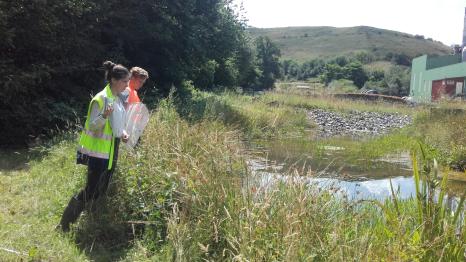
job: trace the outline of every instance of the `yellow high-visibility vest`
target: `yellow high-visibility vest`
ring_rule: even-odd
[[[106,85],[104,89],[95,96],[94,96],[89,105],[86,122],[80,137],[78,147],[78,151],[85,155],[90,157],[94,157],[104,159],[109,159],[108,170],[110,170],[112,166],[113,162],[114,146],[114,138],[112,129],[110,123],[109,118],[106,119],[105,125],[103,130],[94,131],[89,128],[90,114],[93,103],[98,103],[99,109],[103,111],[104,103],[105,105],[105,98],[114,99],[114,97],[111,91],[109,84]]]

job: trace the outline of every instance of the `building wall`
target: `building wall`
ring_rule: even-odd
[[[463,62],[462,61],[462,59],[460,55],[446,55],[448,56],[431,57],[427,57],[426,66],[425,70],[429,70],[441,67],[448,66],[454,64]]]
[[[465,78],[461,77],[457,78],[451,78],[440,80],[433,80],[432,83],[432,101],[437,101],[445,97],[454,97],[457,93],[462,95],[463,91],[464,83]],[[459,91],[457,90],[460,89]]]
[[[425,101],[427,98],[431,96],[431,92],[424,88],[425,82],[424,78],[427,64],[427,55],[426,55],[413,59],[412,64],[411,76],[410,87],[410,96],[417,102]]]
[[[458,61],[454,56],[448,56],[445,58],[438,57],[434,58],[429,58],[425,55],[414,59],[413,58],[411,75],[410,94],[416,102],[431,102],[432,94],[432,81],[450,78],[466,77],[466,62],[456,63],[439,67],[436,66],[443,65],[449,61],[451,62]],[[463,83],[463,95],[465,92],[465,88]],[[432,69],[428,70],[428,65]]]

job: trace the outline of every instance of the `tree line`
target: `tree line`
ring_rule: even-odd
[[[380,93],[389,95],[404,96],[408,95],[410,83],[410,68],[412,58],[404,54],[399,54],[389,53],[382,58],[377,57],[367,52],[361,52],[346,56],[339,56],[329,60],[319,59],[311,60],[300,64],[292,60],[284,60],[280,63],[282,79],[287,80],[307,80],[311,78],[317,78],[327,86],[334,80],[346,79],[352,81],[357,88],[360,88],[376,90]],[[376,69],[365,69],[364,65],[369,64],[376,61],[389,61],[392,65],[388,70]]]
[[[184,81],[190,80],[197,89],[208,90],[238,86],[251,89],[264,89],[272,86],[279,73],[278,60],[281,52],[266,38],[251,39],[247,33],[245,23],[238,14],[234,12],[231,0],[211,0],[207,1],[187,0],[112,0],[102,1],[80,0],[20,0],[14,1],[0,0],[0,100],[0,111],[2,127],[0,139],[2,145],[20,144],[32,137],[45,133],[55,127],[61,128],[78,116],[84,115],[91,94],[95,94],[104,86],[101,65],[104,60],[111,60],[129,67],[140,66],[149,71],[151,78],[146,89],[145,97],[150,101],[166,95],[173,86],[179,88]]]

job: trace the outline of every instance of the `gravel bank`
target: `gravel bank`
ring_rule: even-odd
[[[390,113],[367,112],[353,111],[344,114],[318,109],[308,111],[308,117],[318,125],[319,132],[319,136],[323,137],[342,136],[350,136],[354,137],[369,136],[375,136],[388,133],[391,129],[401,128],[412,123],[412,117],[405,115]]]

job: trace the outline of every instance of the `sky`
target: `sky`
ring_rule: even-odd
[[[332,26],[337,27],[368,26],[420,35],[440,41],[447,45],[461,44],[464,26],[464,19],[466,0],[389,0],[385,1],[373,0],[269,0],[233,0],[234,4],[239,5],[242,1],[244,10],[242,14],[248,21],[249,26],[262,28],[296,26]]]

